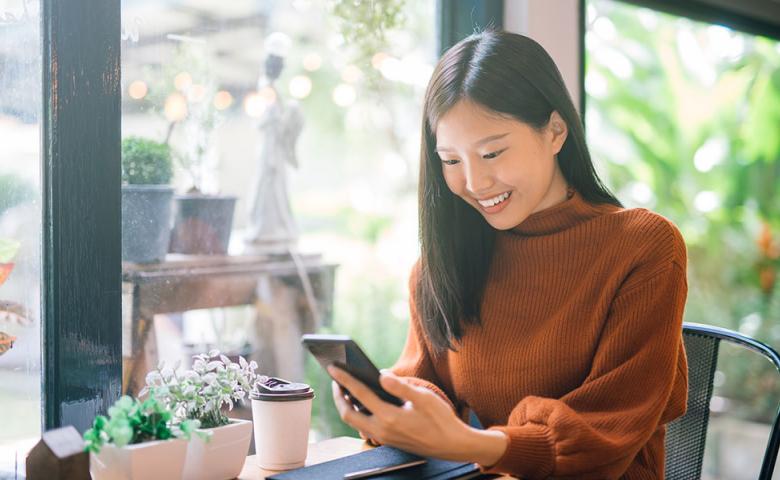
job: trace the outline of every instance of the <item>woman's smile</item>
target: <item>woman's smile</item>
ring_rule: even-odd
[[[511,191],[507,191],[494,197],[483,199],[477,199],[477,202],[484,213],[491,214],[495,214],[503,210],[511,200]]]

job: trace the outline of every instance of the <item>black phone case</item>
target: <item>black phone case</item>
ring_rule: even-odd
[[[357,344],[347,336],[335,335],[319,335],[310,334],[302,336],[302,342],[318,361],[322,367],[326,368],[332,364],[346,371],[370,388],[378,397],[387,402],[399,406],[403,405],[403,401],[383,389],[379,382],[380,372]],[[368,410],[342,386],[341,388],[356,408],[365,413],[370,414]]]

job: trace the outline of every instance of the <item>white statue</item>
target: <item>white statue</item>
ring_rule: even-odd
[[[297,168],[296,143],[304,124],[303,114],[296,102],[284,100],[274,85],[274,81],[279,78],[290,41],[284,34],[274,33],[269,36],[266,42],[267,53],[263,73],[258,81],[258,90],[266,93],[265,98],[272,98],[271,102],[263,114],[258,126],[262,133],[262,145],[259,151],[258,171],[249,203],[249,218],[246,240],[247,252],[252,253],[288,253],[297,243],[298,232],[293,217],[288,197],[286,169],[288,165]]]

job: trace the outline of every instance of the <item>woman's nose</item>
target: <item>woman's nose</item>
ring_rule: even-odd
[[[480,194],[489,193],[489,192],[493,185],[492,173],[478,162],[466,162],[465,171],[466,189],[473,194],[479,196]]]

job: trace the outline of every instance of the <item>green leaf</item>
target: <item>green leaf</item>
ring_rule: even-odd
[[[94,429],[99,431],[104,429],[108,422],[108,420],[105,416],[99,415],[94,419],[93,426]]]
[[[172,178],[173,172],[171,149],[169,145],[138,137],[127,137],[122,142],[122,179],[129,184],[168,184]]]
[[[132,442],[133,436],[133,430],[128,426],[116,428],[112,433],[112,439],[114,444],[118,447],[122,447]]]
[[[0,238],[0,263],[8,263],[12,261],[16,254],[20,246],[20,242],[10,239]]]

